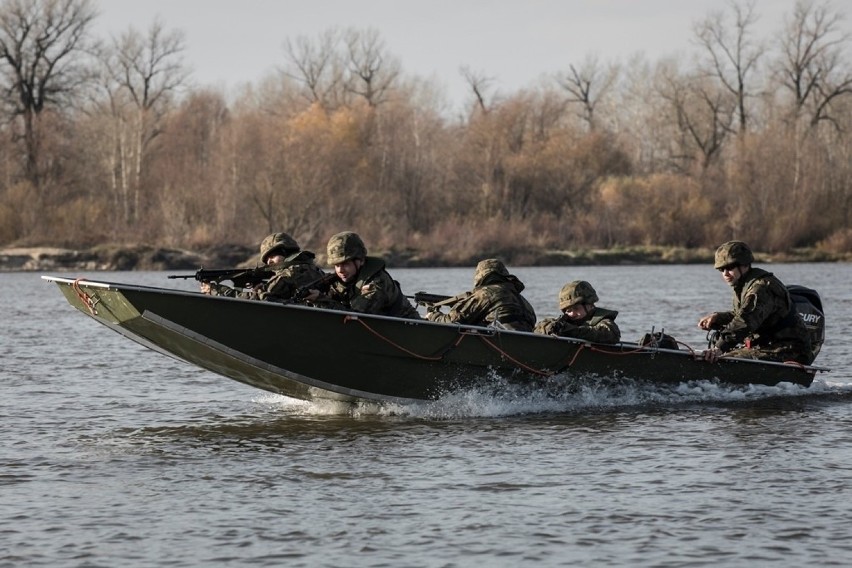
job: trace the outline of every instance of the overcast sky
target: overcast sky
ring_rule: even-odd
[[[721,0],[101,0],[95,29],[100,36],[117,35],[131,26],[144,33],[158,15],[168,29],[181,29],[186,35],[186,62],[193,70],[195,83],[231,88],[247,82],[255,83],[284,65],[284,40],[304,36],[314,39],[323,31],[336,27],[376,28],[391,53],[399,58],[404,72],[436,81],[455,105],[468,94],[458,69],[463,65],[496,81],[492,84],[505,94],[535,85],[543,75],[567,70],[570,63],[578,64],[591,53],[603,60],[625,60],[641,51],[651,60],[692,50],[692,25],[713,10],[726,10],[728,3]],[[766,39],[782,27],[784,16],[792,10],[795,0],[756,0],[756,12],[761,15],[757,32]],[[847,4],[834,0],[835,8]]]

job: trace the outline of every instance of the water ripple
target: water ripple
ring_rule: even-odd
[[[830,333],[819,363],[833,368],[807,389],[794,386],[729,388],[709,381],[667,386],[613,380],[579,381],[561,393],[495,384],[408,407],[307,403],[257,391],[145,350],[72,310],[54,288],[30,274],[0,275],[0,312],[7,318],[0,330],[0,416],[5,442],[0,448],[0,485],[4,490],[4,514],[0,520],[0,567],[35,566],[427,566],[754,566],[848,566],[848,495],[852,480],[852,332],[851,267],[842,265],[772,266],[782,279],[817,287],[824,294]],[[727,306],[730,294],[710,267],[633,267],[523,268],[518,269],[542,317],[555,310],[555,294],[564,282],[580,277],[594,282],[606,304],[618,310],[625,337],[640,336],[652,323],[696,346],[704,339],[694,323],[706,307]],[[394,270],[404,288],[449,292],[469,286],[470,269],[433,270]],[[110,274],[116,280],[162,285],[162,273]],[[682,282],[678,296],[659,283]]]

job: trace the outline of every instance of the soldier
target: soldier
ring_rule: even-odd
[[[337,302],[345,309],[365,313],[385,315],[411,319],[420,319],[418,312],[401,291],[399,283],[393,280],[385,268],[385,262],[380,258],[367,256],[367,249],[359,235],[353,232],[345,231],[332,236],[327,245],[327,262],[333,266],[339,279],[329,287],[327,295],[332,302]]]
[[[739,241],[728,241],[716,250],[714,267],[719,271],[727,284],[733,288],[733,307],[731,311],[715,312],[700,319],[697,325],[704,330],[714,330],[719,332],[714,346],[704,352],[704,358],[712,363],[723,354],[729,356],[778,361],[796,361],[808,365],[814,360],[808,332],[783,283],[771,273],[751,266],[754,260],[752,251],[746,243]]]
[[[475,270],[473,290],[465,294],[451,305],[449,313],[445,314],[440,312],[440,308],[433,306],[427,307],[427,319],[437,322],[456,323],[485,326],[490,325],[518,331],[532,331],[536,320],[535,312],[530,304],[521,294],[525,286],[518,278],[510,274],[503,263],[496,259],[488,259],[479,262]]]
[[[562,315],[556,318],[547,318],[536,324],[535,333],[575,338],[600,343],[607,343],[611,344],[620,342],[620,330],[615,322],[618,312],[595,306],[599,299],[595,290],[589,282],[580,280],[567,283],[562,288],[559,294],[559,305]]]
[[[314,264],[315,253],[301,250],[299,244],[289,235],[283,232],[270,234],[262,242],[260,246],[261,261],[275,274],[261,286],[253,289],[239,290],[224,285],[213,283],[201,283],[201,291],[206,294],[281,302],[290,300],[299,288],[317,282],[325,276],[324,272]]]

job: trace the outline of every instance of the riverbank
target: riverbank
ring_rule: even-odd
[[[46,272],[158,270],[193,270],[201,268],[255,267],[259,262],[255,248],[238,245],[225,245],[197,251],[138,245],[133,246],[103,245],[87,249],[77,250],[49,247],[24,247],[0,249],[0,272],[21,271]],[[481,258],[498,257],[515,266],[633,265],[652,264],[691,264],[712,262],[714,252],[709,249],[692,249],[668,247],[619,247],[610,249],[596,249],[569,251],[533,250],[505,253],[486,251],[475,258],[450,262],[439,256],[411,251],[377,251],[377,255],[385,258],[389,267],[432,267],[473,266]],[[757,263],[788,262],[852,262],[852,253],[839,254],[810,249],[798,249],[781,254],[756,253]],[[318,255],[317,264],[325,265],[324,255]]]
[[[0,249],[0,271],[110,271],[195,269],[202,266],[209,267],[226,267],[237,266],[247,261],[255,251],[247,247],[235,246],[225,246],[207,251],[192,251],[141,245],[137,246],[104,245],[79,250],[50,247],[25,247]]]

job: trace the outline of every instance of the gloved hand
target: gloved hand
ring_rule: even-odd
[[[535,328],[535,332],[538,333],[550,335],[557,335],[558,330],[557,326],[558,320],[551,318],[543,320],[537,324]]]
[[[711,348],[706,350],[701,354],[704,360],[710,363],[714,363],[723,356],[723,352],[717,348]]]
[[[200,282],[200,290],[202,294],[211,295],[219,295],[219,284],[212,282]]]
[[[721,334],[715,343],[715,348],[723,352],[726,352],[736,347],[737,345],[737,341],[728,336]]]

